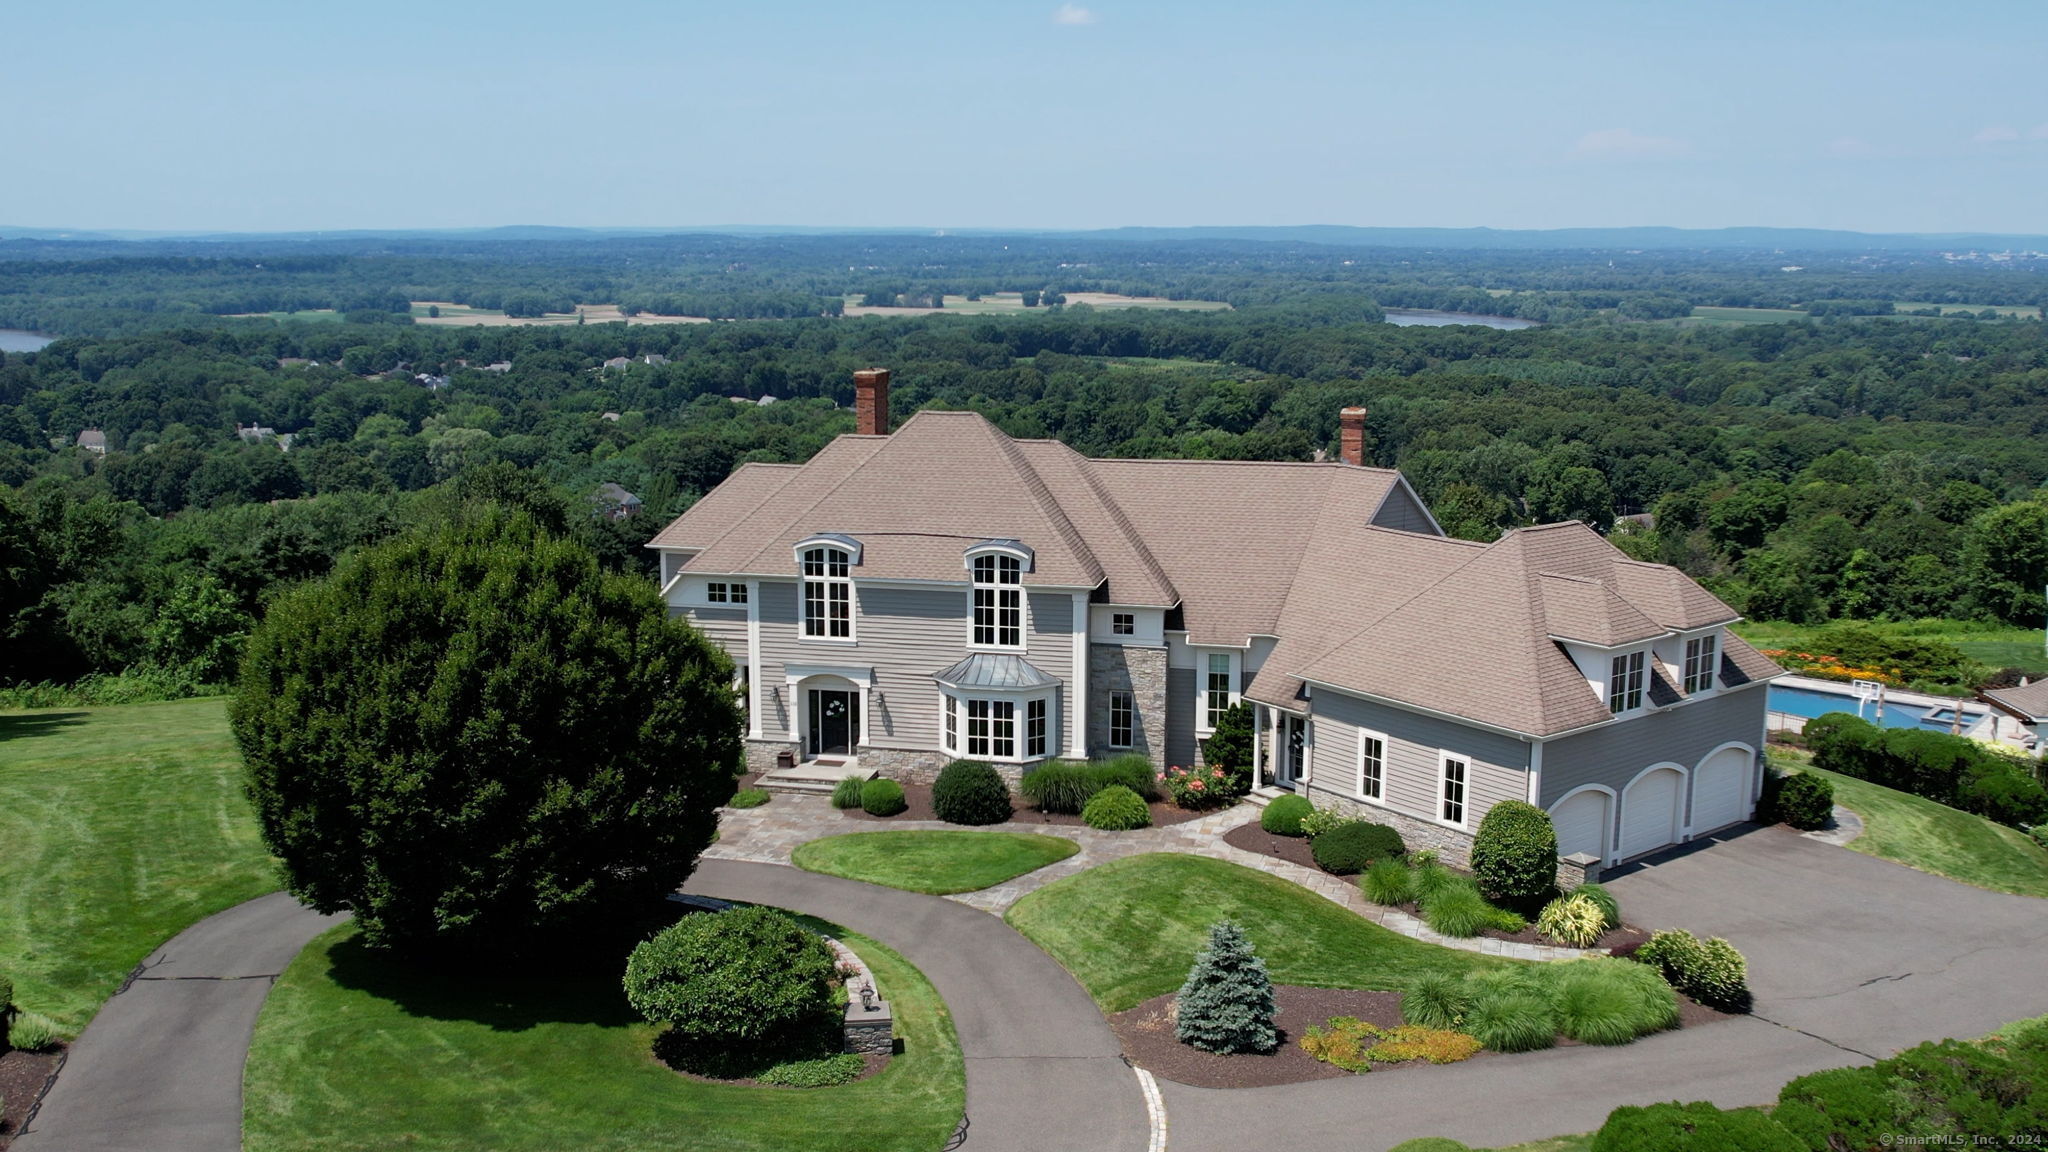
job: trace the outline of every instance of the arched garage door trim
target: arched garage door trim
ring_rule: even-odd
[[[1598,854],[1604,863],[1611,863],[1615,841],[1613,836],[1615,817],[1619,807],[1619,797],[1613,788],[1600,784],[1585,784],[1572,789],[1550,806],[1548,812],[1554,817],[1573,799],[1589,792],[1603,794],[1607,800],[1607,808],[1601,831],[1602,842]],[[1560,846],[1560,855],[1568,854]]]
[[[1697,789],[1701,769],[1726,750],[1740,750],[1748,759],[1741,793],[1741,807],[1745,818],[1752,813],[1758,797],[1758,756],[1755,748],[1742,741],[1730,741],[1713,748],[1699,759],[1689,781],[1693,790]],[[1703,825],[1696,795],[1687,806],[1685,832],[1689,836],[1697,832],[1710,831],[1725,824]]]
[[[1650,765],[1639,772],[1623,787],[1617,810],[1617,826],[1614,842],[1614,854],[1617,860],[1645,854],[1682,841],[1684,834],[1684,804],[1690,784],[1690,771],[1686,766],[1668,761]],[[1653,774],[1662,771],[1677,772],[1678,778],[1673,807],[1669,819],[1670,837],[1648,847],[1640,847],[1631,852],[1627,839],[1631,828],[1627,817],[1631,794],[1640,783]]]

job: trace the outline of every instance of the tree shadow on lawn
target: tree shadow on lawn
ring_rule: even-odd
[[[39,712],[27,714],[0,715],[0,742],[50,735],[60,728],[83,725],[89,718],[89,714],[81,711]]]

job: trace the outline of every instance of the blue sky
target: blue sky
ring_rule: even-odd
[[[0,22],[0,224],[43,227],[258,230],[542,224],[600,226],[756,224],[1086,228],[1125,225],[1337,224],[1415,226],[1779,225],[1890,231],[2048,232],[2047,5],[2039,0],[1653,3],[1075,1],[544,4],[499,2],[67,3],[15,6]]]

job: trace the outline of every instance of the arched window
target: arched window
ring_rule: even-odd
[[[801,552],[801,566],[803,581],[803,636],[817,638],[850,639],[852,635],[850,561],[848,553],[842,549],[827,547],[814,547]]]
[[[1019,648],[1023,646],[1022,621],[1021,562],[1017,557],[1000,553],[989,553],[973,556],[971,566],[973,585],[973,641],[974,646]]]

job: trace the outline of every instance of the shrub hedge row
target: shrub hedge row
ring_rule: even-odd
[[[1914,794],[2015,827],[2028,827],[2048,821],[2048,791],[2027,763],[1966,738],[1920,729],[1881,729],[1848,713],[1830,713],[1806,723],[1804,738],[1817,767]]]
[[[1094,794],[1111,785],[1122,785],[1149,802],[1159,799],[1158,780],[1149,761],[1143,757],[1128,755],[1095,762],[1049,761],[1026,773],[1020,784],[1020,792],[1044,813],[1078,814]]]

